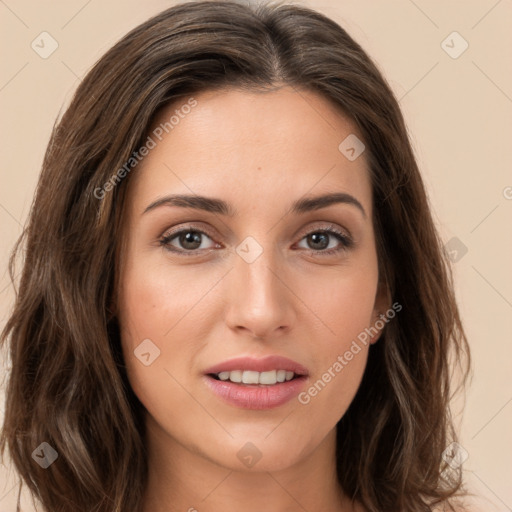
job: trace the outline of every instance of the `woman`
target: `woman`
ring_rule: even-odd
[[[27,229],[23,236],[25,259],[15,307],[3,333],[12,360],[2,440],[24,482],[47,511],[273,510],[394,511],[456,510],[453,499],[461,490],[460,474],[447,464],[455,439],[449,411],[453,365],[468,362],[467,344],[454,296],[449,267],[437,234],[400,110],[391,90],[368,56],[336,23],[307,8],[286,5],[250,7],[233,2],[191,2],[173,7],[134,29],[101,58],[80,85],[71,104],[52,133]]]

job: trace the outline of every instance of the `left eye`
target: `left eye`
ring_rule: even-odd
[[[352,243],[350,238],[343,233],[330,229],[325,230],[318,230],[311,232],[300,241],[305,241],[309,246],[304,248],[308,250],[313,250],[314,252],[330,254],[351,247]]]

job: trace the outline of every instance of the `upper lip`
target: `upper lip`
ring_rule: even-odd
[[[297,375],[308,375],[308,370],[303,366],[297,362],[282,356],[273,355],[262,358],[248,357],[237,357],[217,364],[207,369],[204,374],[217,374],[226,371],[245,370],[261,372],[276,370],[281,370],[292,371]]]

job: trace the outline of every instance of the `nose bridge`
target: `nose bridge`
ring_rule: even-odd
[[[258,336],[267,336],[279,328],[288,327],[291,321],[293,306],[291,302],[291,295],[282,281],[284,277],[278,257],[277,251],[268,243],[264,246],[248,236],[236,249],[234,268],[231,274],[231,282],[232,290],[229,308],[228,322],[233,327],[244,327]]]
[[[243,296],[248,300],[256,304],[275,300],[275,296],[278,291],[279,284],[276,276],[275,263],[276,259],[272,253],[272,249],[267,249],[254,261],[249,263],[241,258],[235,265],[235,269],[240,277],[240,282],[242,285]]]

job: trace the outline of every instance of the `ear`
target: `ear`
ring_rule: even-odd
[[[388,320],[385,313],[391,308],[392,297],[387,283],[384,278],[380,277],[379,280],[372,316],[372,332],[375,331],[377,332],[370,337],[370,344],[376,343],[380,337]]]

